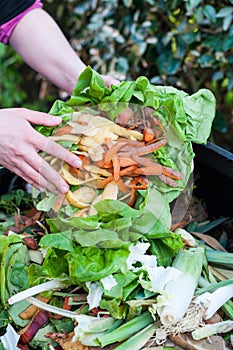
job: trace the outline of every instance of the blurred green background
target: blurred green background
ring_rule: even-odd
[[[100,73],[109,74],[121,80],[133,80],[142,75],[146,76],[152,84],[170,85],[183,90],[191,94],[203,87],[210,89],[215,94],[217,101],[217,110],[210,141],[228,150],[233,152],[233,0],[223,1],[179,0],[83,0],[76,1],[68,0],[43,0],[45,10],[49,12],[57,22],[75,50],[86,64],[90,65]],[[65,99],[67,96],[38,74],[29,68],[10,47],[0,44],[0,64],[1,70],[0,93],[1,107],[21,106],[44,111],[48,111],[56,98]]]

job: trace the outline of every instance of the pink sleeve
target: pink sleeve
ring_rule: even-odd
[[[36,0],[33,5],[32,5],[14,18],[9,21],[5,23],[0,26],[0,42],[4,43],[5,45],[9,44],[9,39],[11,35],[11,34],[16,26],[23,17],[25,15],[29,12],[35,9],[44,7],[40,0]]]

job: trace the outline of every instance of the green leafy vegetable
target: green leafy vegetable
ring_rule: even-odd
[[[75,283],[85,282],[92,281],[96,281],[115,272],[120,271],[122,267],[125,263],[129,253],[128,249],[123,248],[119,249],[108,249],[104,250],[96,247],[85,247],[77,246],[74,251],[67,254],[66,258],[68,262],[69,269],[69,273],[71,280]]]
[[[0,296],[2,305],[7,308],[7,300],[15,294],[32,286],[38,286],[43,282],[52,283],[51,279],[63,284],[67,291],[53,292],[55,287],[45,291],[52,298],[48,304],[42,303],[35,298],[27,299],[36,305],[47,305],[47,310],[63,315],[71,314],[80,324],[75,329],[70,320],[66,325],[64,320],[50,320],[46,326],[41,328],[30,344],[35,347],[46,344],[46,332],[75,330],[75,339],[79,339],[85,344],[96,346],[104,346],[117,341],[126,340],[118,346],[119,349],[140,348],[155,332],[154,317],[159,317],[163,310],[172,304],[173,289],[180,287],[181,279],[186,276],[191,285],[185,307],[188,308],[202,270],[205,252],[203,248],[190,249],[186,247],[182,236],[172,232],[171,202],[180,195],[185,188],[193,168],[194,153],[192,147],[192,142],[205,143],[208,138],[215,113],[215,98],[209,90],[203,89],[190,96],[185,92],[172,87],[154,86],[143,76],[132,82],[123,82],[118,85],[107,88],[101,76],[88,66],[80,76],[69,102],[56,101],[49,112],[54,115],[62,116],[62,126],[73,120],[76,112],[81,109],[100,111],[113,121],[120,112],[131,105],[151,107],[162,126],[167,142],[164,146],[150,155],[157,163],[179,171],[184,175],[184,179],[178,178],[175,187],[170,186],[155,176],[149,177],[149,186],[145,189],[137,191],[137,198],[135,206],[131,207],[122,200],[104,199],[93,204],[95,214],[79,218],[79,210],[71,205],[65,205],[55,215],[54,208],[57,197],[51,193],[37,203],[37,209],[45,212],[46,229],[43,236],[39,238],[39,250],[44,254],[41,265],[29,263],[28,250],[20,237],[13,235],[8,237],[0,236],[1,280]],[[79,314],[89,311],[88,308],[98,307],[111,315],[107,318],[98,319],[92,316]],[[64,310],[59,296],[66,297],[72,306],[88,303],[84,312],[82,308],[74,311]],[[36,126],[37,130],[46,136],[52,136],[56,127]],[[13,305],[9,312],[16,325],[20,323],[17,307]],[[75,302],[76,295],[70,287],[84,291],[86,298]],[[78,148],[72,141],[62,140],[62,145],[71,151]],[[1,312],[0,326],[6,324],[5,314]],[[74,191],[79,189],[79,185],[75,184],[69,190]],[[212,257],[212,251],[207,251],[207,257]],[[17,306],[22,308],[22,300]]]

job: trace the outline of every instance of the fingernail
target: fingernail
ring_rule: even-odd
[[[62,193],[67,193],[69,189],[69,187],[68,186],[64,186],[63,184],[62,189]]]
[[[82,163],[80,159],[78,159],[74,161],[74,166],[78,168],[80,167]]]

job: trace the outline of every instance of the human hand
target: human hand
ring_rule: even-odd
[[[120,81],[116,79],[111,76],[107,75],[101,75],[101,76],[103,79],[107,87],[110,88],[111,85],[119,85],[120,83]]]
[[[61,122],[61,118],[44,113],[22,108],[14,108],[10,109],[4,109],[0,110],[0,164],[7,168],[19,176],[39,190],[46,189],[54,193],[60,192],[65,193],[68,191],[68,186],[64,179],[38,154],[40,150],[65,161],[75,167],[79,167],[81,163],[80,159],[75,155],[53,141],[42,135],[34,129],[30,123],[39,125],[56,126]]]

